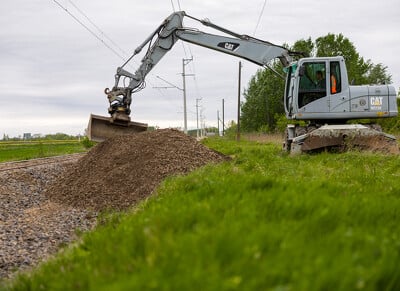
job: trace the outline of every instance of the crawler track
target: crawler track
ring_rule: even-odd
[[[0,172],[5,172],[7,171],[20,169],[34,167],[44,165],[64,162],[71,161],[75,161],[84,156],[86,154],[84,153],[80,153],[76,154],[70,154],[66,155],[41,158],[26,160],[12,162],[8,162],[0,163]]]

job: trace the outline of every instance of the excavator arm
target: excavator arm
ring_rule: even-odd
[[[224,28],[213,23],[208,20],[201,20],[188,15],[183,10],[172,14],[164,20],[161,24],[140,46],[136,48],[133,54],[122,66],[118,68],[115,77],[115,83],[112,89],[106,88],[105,93],[110,104],[108,111],[111,116],[108,122],[112,125],[109,130],[107,125],[106,131],[113,131],[114,125],[121,125],[127,128],[131,127],[136,131],[141,131],[145,126],[133,125],[130,120],[130,107],[132,100],[132,94],[144,88],[146,76],[173,46],[179,40],[187,42],[245,59],[261,66],[268,67],[268,63],[272,60],[278,58],[285,67],[289,65],[292,59],[291,56],[299,54],[290,51],[286,48],[246,35],[239,34]],[[183,17],[187,17],[200,23],[205,26],[212,28],[229,36],[216,35],[204,32],[194,28],[183,27]],[[148,47],[147,51],[142,60],[138,69],[133,73],[123,69],[131,59],[142,51],[144,47]],[[100,122],[103,128],[107,122],[107,118],[97,116],[91,118],[89,126],[89,133],[91,132],[90,127],[95,127],[96,122]],[[98,141],[104,138],[97,138]],[[122,87],[119,83],[123,83]]]
[[[294,53],[283,47],[245,35],[241,35],[221,27],[212,23],[208,20],[200,20],[188,15],[183,11],[171,14],[135,51],[131,58],[120,67],[117,70],[115,77],[115,84],[112,90],[106,89],[106,93],[110,102],[109,114],[114,114],[119,108],[128,115],[131,113],[129,107],[131,103],[132,93],[139,91],[144,87],[145,81],[145,77],[173,46],[179,40],[184,41],[245,59],[261,66],[267,66],[270,61],[278,57],[285,67],[289,65],[291,61],[291,57]],[[183,20],[185,16],[195,20],[206,26],[213,28],[224,33],[233,36],[231,37],[209,34],[193,28],[188,28],[183,26]],[[148,44],[149,47],[136,72],[132,74],[124,69],[126,64]],[[122,87],[119,86],[121,77],[129,79],[129,85]]]

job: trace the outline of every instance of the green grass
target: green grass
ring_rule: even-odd
[[[158,194],[127,213],[103,214],[102,223],[95,231],[83,235],[81,244],[64,250],[61,254],[32,273],[19,276],[13,283],[11,290],[297,290],[400,290],[400,157],[361,153],[328,154],[289,156],[281,152],[277,145],[245,142],[238,143],[217,139],[205,141],[209,146],[232,156],[234,161],[214,166],[208,166],[186,176],[167,179],[159,189]]]
[[[40,141],[0,142],[0,162],[12,161],[25,160],[29,159],[46,157],[59,155],[68,154],[86,151],[84,145],[80,142],[76,140],[59,141],[53,140],[55,141]]]

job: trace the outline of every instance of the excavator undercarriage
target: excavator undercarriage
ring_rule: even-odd
[[[381,128],[375,124],[371,125],[353,124],[338,124],[336,125],[325,125],[317,127],[316,125],[304,126],[289,125],[285,133],[285,139],[283,143],[283,149],[293,154],[327,151],[341,152],[351,150],[358,150],[376,152],[391,154],[399,154],[399,148],[395,136],[382,132]]]

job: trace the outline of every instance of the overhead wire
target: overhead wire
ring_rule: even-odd
[[[94,27],[99,31],[102,36],[103,36],[109,41],[117,48],[119,49],[119,51],[126,55],[130,55],[124,50],[112,39],[98,26],[87,16],[87,14],[82,11],[72,0],[68,0],[68,1],[84,18]]]
[[[197,94],[200,99],[202,99],[200,92],[198,88],[198,82],[197,84],[194,62],[193,55],[190,44],[186,44],[189,52],[191,61],[189,64],[190,64],[189,69],[191,72],[193,76],[193,79],[195,83],[195,89]],[[184,42],[182,41],[181,41],[183,52],[186,59],[189,59],[188,56],[187,50]],[[171,4],[173,12],[176,12],[175,6],[173,0],[171,0]],[[182,11],[182,8],[179,0],[177,0],[177,3],[179,11]]]
[[[94,31],[88,26],[57,0],[53,0],[54,4],[55,3],[70,16],[79,24],[83,27],[93,36],[103,44],[107,48],[118,57],[125,62],[127,58],[123,56],[118,52]],[[94,22],[94,21],[89,18],[86,13],[85,13],[71,0],[67,0],[86,20],[101,33],[102,37],[103,36],[124,54],[130,55],[125,51],[102,30]],[[164,97],[167,96],[160,90],[156,90]],[[147,81],[150,85],[155,86],[148,79]],[[131,68],[135,69],[134,67],[129,64]],[[154,74],[151,71],[150,74]]]
[[[84,12],[71,0],[66,0],[90,23],[103,37],[104,37],[125,56],[118,54],[116,55],[118,56],[125,62],[127,62],[127,58],[130,54],[128,53],[123,49],[110,37],[97,25],[94,22],[88,15]],[[134,64],[139,66],[139,64],[133,60]],[[135,69],[132,65],[128,65],[133,69]],[[104,39],[102,39],[102,42],[105,43]],[[150,80],[148,82],[151,84]],[[68,14],[72,14],[71,12]],[[63,9],[66,10],[66,9],[67,8]],[[115,54],[114,50],[113,51]]]
[[[191,45],[187,43],[187,47],[190,54],[192,60],[190,63],[190,64],[189,68],[193,76],[193,79],[195,87],[195,91],[197,96],[196,99],[203,99],[202,95],[200,91],[198,81],[197,83],[196,73],[195,62],[193,57],[193,53],[191,49]],[[182,43],[183,49],[186,57],[187,59],[187,53],[183,41]],[[178,7],[181,12],[182,10],[182,6],[181,8],[180,0],[177,0]],[[201,110],[205,109],[201,106],[203,109]]]
[[[184,54],[186,59],[188,59],[188,50],[190,54],[190,59],[192,60],[189,64],[189,69],[192,74],[195,75],[195,67],[192,50],[191,49],[191,45],[189,44],[185,44],[183,41],[181,42]],[[181,8],[180,0],[176,0],[179,10],[182,11],[182,6]],[[197,82],[197,81],[194,75],[194,80],[196,85],[196,89],[197,93],[199,93]],[[171,0],[171,3],[173,11],[175,12],[175,4],[174,6],[173,0]],[[200,98],[200,94],[197,95],[199,95]],[[186,48],[187,46],[187,50]]]
[[[171,0],[171,4],[173,9],[173,12],[176,12],[175,7],[173,1],[174,0]]]
[[[267,0],[264,0],[264,2],[260,13],[258,19],[256,26],[254,30],[253,35],[255,38],[256,32],[257,30],[259,25],[264,12],[264,10],[266,6]]]
[[[83,27],[93,36],[101,42],[105,46],[110,50],[116,55],[123,60],[124,60],[124,57],[119,54],[116,50],[109,45],[100,37],[92,30],[78,18],[73,14],[65,7],[60,3],[56,0],[53,0],[57,5],[69,15],[77,22]]]

